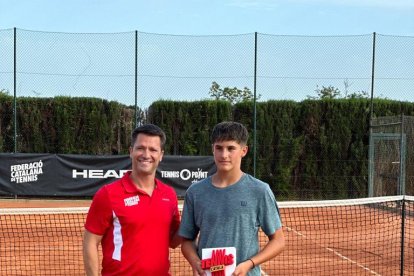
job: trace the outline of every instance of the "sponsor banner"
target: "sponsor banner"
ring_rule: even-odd
[[[41,192],[47,190],[49,186],[49,179],[55,179],[54,161],[55,157],[49,154],[23,154],[17,153],[15,154],[0,154],[0,195],[28,195],[37,194],[37,190]]]
[[[157,169],[156,177],[174,188],[178,197],[184,197],[187,188],[193,183],[208,177],[216,172],[216,168],[213,156],[170,156],[164,156]]]
[[[121,178],[126,171],[130,170],[131,166],[129,155],[100,156],[69,154],[60,154],[56,156],[56,172],[57,178],[62,180],[62,182],[54,184],[55,188],[58,188],[59,195],[80,196],[92,196],[102,186],[110,183],[119,178]]]
[[[131,162],[128,155],[99,156],[93,155],[49,154],[25,154],[21,153],[11,154],[0,153],[0,196],[61,196],[78,197],[93,196],[100,187],[111,182],[120,177],[131,168]],[[193,156],[164,156],[155,176],[173,187],[179,197],[183,197],[187,188],[194,182],[203,179],[215,172],[215,167],[213,157]]]

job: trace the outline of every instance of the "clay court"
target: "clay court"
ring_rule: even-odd
[[[387,203],[380,208],[367,205],[320,207],[290,207],[282,202],[280,208],[287,240],[287,246],[283,254],[274,260],[262,265],[264,275],[401,275],[401,238],[404,233],[404,275],[414,275],[414,220],[408,215],[404,221],[405,231],[401,232],[402,216],[390,208],[395,208],[395,202]],[[0,275],[84,275],[82,256],[82,240],[83,224],[86,214],[84,209],[90,205],[90,200],[60,200],[2,199],[0,203],[0,209],[7,208],[10,214],[5,214],[5,209],[0,212]],[[191,271],[179,249],[171,250],[171,275],[191,275]],[[265,237],[261,235],[261,242],[265,242]],[[43,215],[38,208],[43,208]],[[66,208],[71,207],[69,212]]]

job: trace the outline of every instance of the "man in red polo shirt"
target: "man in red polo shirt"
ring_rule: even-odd
[[[102,244],[102,275],[169,275],[169,247],[175,248],[180,244],[181,238],[176,234],[180,221],[177,198],[174,189],[155,178],[156,169],[163,156],[164,148],[166,139],[165,134],[158,126],[148,124],[136,128],[132,134],[132,143],[130,149],[130,157],[132,161],[132,171],[127,173],[120,179],[99,189],[94,197],[86,219],[83,246],[83,252],[86,275],[91,276],[99,275],[99,260],[98,246]]]

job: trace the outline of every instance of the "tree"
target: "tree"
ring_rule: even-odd
[[[9,91],[6,89],[0,89],[0,96],[1,94],[5,95],[9,95]]]
[[[345,91],[344,96],[342,93],[339,89],[331,85],[326,87],[324,86],[323,85],[321,89],[317,84],[317,89],[315,89],[316,94],[317,92],[317,97],[313,96],[306,96],[310,99],[335,99],[342,98],[347,99],[364,98],[368,98],[368,92],[364,91],[349,92],[349,88],[351,85],[348,80],[347,78],[344,82]]]
[[[220,88],[219,84],[215,82],[212,82],[212,86],[210,88],[209,95],[216,100],[226,100],[230,102],[233,104],[241,102],[250,101],[254,99],[254,96],[252,92],[249,88],[245,87],[241,90],[236,87],[230,88],[231,87]],[[256,98],[257,100],[261,97],[260,93]]]
[[[345,92],[345,96],[343,97],[348,99],[363,98],[369,98],[369,95],[367,91],[358,91],[349,93],[349,87],[353,84],[351,83],[350,83],[348,79],[345,79],[344,82]]]
[[[322,86],[321,90],[317,85],[317,89],[315,90],[317,94],[320,99],[332,99],[337,98],[341,96],[341,93],[339,89],[332,86],[327,86],[329,87]]]

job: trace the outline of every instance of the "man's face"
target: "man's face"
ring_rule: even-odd
[[[216,166],[218,171],[229,172],[233,170],[239,170],[241,166],[241,161],[243,157],[247,154],[248,149],[247,145],[241,145],[235,141],[222,141],[218,142],[215,142],[212,147],[213,147],[213,153]]]
[[[156,136],[150,136],[145,134],[139,133],[133,146],[134,147],[130,147],[130,157],[132,161],[132,171],[138,174],[143,174],[147,175],[154,174],[163,156],[163,151],[161,148],[161,142],[160,137]]]

